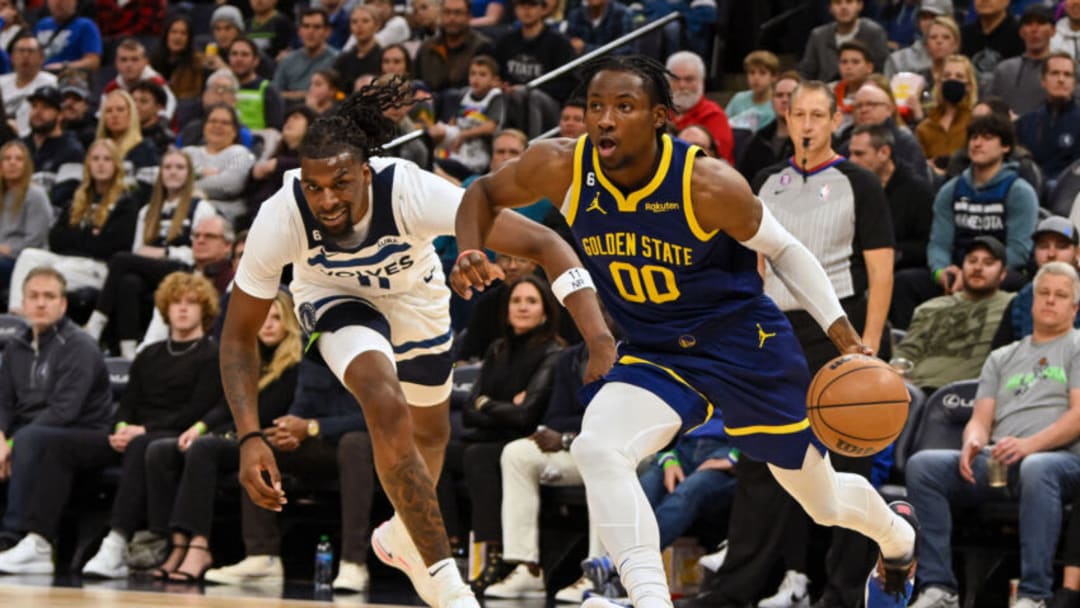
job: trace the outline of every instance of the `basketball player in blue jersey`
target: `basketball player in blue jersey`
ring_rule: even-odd
[[[777,480],[819,524],[844,526],[877,541],[881,555],[867,582],[867,608],[906,605],[911,595],[915,557],[915,517],[906,502],[891,508],[862,476],[834,472],[823,446],[814,438],[806,417],[805,400],[809,377],[803,353],[786,318],[763,292],[755,255],[760,252],[843,353],[869,353],[846,317],[818,260],[775,220],[734,169],[702,155],[699,149],[663,134],[671,106],[670,87],[664,67],[649,58],[634,56],[601,58],[585,66],[587,134],[577,140],[554,140],[535,145],[495,174],[479,179],[467,189],[457,216],[457,239],[462,251],[450,280],[462,296],[491,282],[493,268],[479,250],[495,236],[515,246],[504,252],[528,258],[537,255],[508,236],[507,209],[545,197],[559,202],[585,259],[585,268],[547,268],[556,296],[566,301],[595,289],[625,335],[616,363],[601,380],[584,389],[591,393],[581,432],[570,449],[586,483],[590,516],[636,608],[662,608],[672,606],[658,547],[657,524],[634,473],[638,461],[668,445],[677,434],[702,423],[718,406],[733,444],[750,457],[766,461]],[[597,335],[597,320],[577,319],[584,335]],[[588,608],[609,607],[608,600],[593,597],[583,604]]]
[[[380,144],[394,135],[394,127],[382,114],[386,108],[403,106],[411,92],[396,79],[355,93],[334,112],[311,123],[300,146],[301,168],[286,173],[280,191],[263,203],[249,233],[246,250],[238,268],[222,334],[221,365],[224,387],[240,438],[240,480],[254,504],[279,512],[286,501],[272,450],[257,423],[258,331],[278,288],[283,266],[293,264],[291,289],[302,325],[311,337],[308,350],[318,354],[361,404],[372,440],[376,470],[396,514],[373,533],[372,546],[380,560],[405,572],[424,601],[435,608],[478,608],[478,603],[454,564],[434,489],[449,436],[448,401],[451,385],[449,294],[432,239],[452,232],[462,190],[406,161],[374,157]],[[541,257],[547,263],[570,267],[576,259],[570,246],[545,229],[522,218],[507,218],[508,233],[552,254]],[[594,294],[588,294],[574,311],[590,323],[602,323]],[[594,362],[596,370],[610,367],[614,351],[609,348],[608,359]],[[310,424],[299,432],[317,436],[319,428]],[[491,245],[510,249],[512,245],[494,238]]]

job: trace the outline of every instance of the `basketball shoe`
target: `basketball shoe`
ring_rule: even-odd
[[[393,517],[379,526],[373,533],[371,545],[376,555],[383,563],[398,569],[407,575],[420,598],[429,606],[438,607],[438,595],[433,581],[421,556],[399,517],[396,513]]]
[[[908,606],[914,589],[914,578],[917,560],[918,543],[916,539],[915,549],[911,558],[904,560],[888,560],[879,554],[877,564],[868,577],[864,599],[866,608],[896,608]],[[917,535],[920,527],[912,505],[904,501],[895,501],[889,504],[889,508],[911,525]]]

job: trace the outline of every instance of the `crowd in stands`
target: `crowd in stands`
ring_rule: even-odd
[[[795,56],[762,43],[743,50],[744,90],[718,90],[717,74],[731,5],[728,1],[344,0],[167,3],[161,0],[0,0],[0,291],[8,313],[27,322],[5,346],[0,374],[0,573],[52,573],[61,519],[76,476],[110,467],[119,471],[109,524],[96,555],[77,567],[84,575],[119,579],[137,571],[174,583],[244,584],[284,580],[277,515],[256,506],[233,485],[239,455],[218,372],[216,341],[247,227],[287,172],[300,167],[298,148],[310,123],[371,82],[408,86],[411,102],[384,113],[402,132],[422,135],[388,151],[463,186],[512,160],[540,138],[582,136],[590,109],[572,72],[530,87],[531,82],[673,10],[683,19],[610,51],[648,54],[665,62],[673,92],[669,132],[739,171],[780,222],[818,257],[863,341],[927,394],[957,381],[978,380],[977,398],[961,446],[915,454],[906,469],[908,494],[921,517],[918,607],[955,608],[961,590],[951,568],[949,508],[1004,496],[1020,502],[1018,606],[1080,607],[1080,512],[1065,510],[1080,488],[1079,316],[1080,198],[1080,0],[833,0],[761,2],[767,15],[820,15]],[[456,421],[438,493],[454,548],[481,552],[472,588],[490,598],[525,598],[545,593],[540,536],[541,487],[582,484],[570,452],[586,408],[578,396],[587,351],[532,261],[498,255],[506,280],[470,300],[451,300],[457,362],[478,372],[470,390],[454,395]],[[680,606],[806,606],[855,608],[877,549],[855,532],[833,533],[823,580],[808,579],[809,519],[759,462],[733,448],[718,417],[642,464],[641,482],[657,515],[664,547],[684,535],[727,529],[727,548],[705,590]],[[357,403],[324,366],[302,356],[303,336],[284,285],[260,333],[259,417],[284,473],[336,486],[342,503],[337,590],[365,591],[375,482],[370,439]],[[794,326],[813,373],[838,353],[828,338],[765,264],[763,284]],[[832,455],[835,467],[882,482],[904,482],[886,451],[874,459]],[[215,561],[214,519],[240,518],[244,558],[231,566]],[[554,201],[542,200],[518,211],[572,239]],[[618,588],[585,576],[554,594],[562,602]],[[130,381],[114,404],[105,356],[130,361]],[[218,513],[214,479],[239,498],[239,513]],[[1010,466],[1007,490],[987,486],[988,460]],[[448,270],[458,253],[452,237],[434,243]],[[1053,558],[1060,537],[1065,565],[1061,584],[1055,584]],[[592,532],[587,556],[604,555]]]

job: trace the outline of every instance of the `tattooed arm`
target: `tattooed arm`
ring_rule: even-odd
[[[258,332],[267,316],[272,300],[256,298],[246,293],[239,286],[235,286],[231,295],[221,338],[220,357],[221,377],[226,397],[240,437],[259,430],[257,385],[260,366],[257,342]],[[269,510],[280,511],[286,502],[274,456],[268,443],[258,438],[252,438],[244,442],[240,451],[239,480],[254,503]]]

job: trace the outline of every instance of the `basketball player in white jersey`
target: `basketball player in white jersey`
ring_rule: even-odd
[[[355,93],[331,115],[314,120],[300,146],[301,168],[285,173],[283,187],[262,205],[249,233],[246,249],[238,268],[223,331],[220,357],[224,387],[240,438],[240,481],[255,504],[279,512],[286,501],[272,450],[258,426],[256,385],[259,367],[256,336],[278,287],[283,266],[293,264],[291,289],[303,327],[311,336],[308,351],[316,351],[361,404],[372,440],[377,475],[395,509],[395,516],[376,530],[371,543],[379,559],[406,572],[423,601],[436,608],[470,608],[479,605],[454,564],[434,489],[449,435],[448,404],[451,386],[449,291],[431,240],[440,235],[452,233],[462,190],[406,161],[373,157],[380,144],[394,136],[393,125],[381,115],[385,108],[402,105],[410,93],[395,80]],[[528,231],[542,260],[569,267],[574,253],[561,239],[522,218],[508,218],[519,241],[522,229]],[[595,294],[591,291],[573,301],[594,327],[603,327]],[[614,351],[594,362],[596,376],[612,364]],[[594,336],[603,345],[611,336]],[[498,248],[497,235],[487,245]]]

